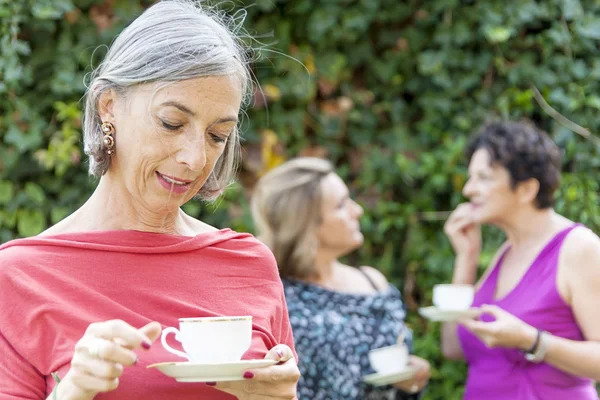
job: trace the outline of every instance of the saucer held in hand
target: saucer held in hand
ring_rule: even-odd
[[[266,367],[276,364],[277,360],[267,359],[262,359],[258,360],[242,360],[233,362],[221,363],[207,363],[183,362],[168,362],[153,364],[146,367],[149,368],[156,368],[165,375],[175,379],[177,382],[212,382],[235,381],[244,380],[243,375],[246,370],[254,368]]]
[[[376,386],[386,385],[406,380],[412,379],[415,375],[418,369],[408,365],[409,357],[409,348],[403,343],[370,350],[368,355],[371,366],[377,373],[364,376],[363,379],[366,383]]]
[[[381,386],[388,385],[412,379],[416,374],[419,368],[408,366],[401,371],[381,373],[376,373],[364,376],[363,381],[374,386]]]
[[[437,322],[454,322],[466,319],[473,319],[477,317],[482,314],[481,310],[477,308],[470,308],[463,310],[454,310],[442,309],[432,306],[430,307],[425,307],[419,308],[419,314],[425,318],[432,321]]]

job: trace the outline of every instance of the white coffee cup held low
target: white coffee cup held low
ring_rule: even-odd
[[[409,356],[409,351],[407,346],[403,344],[399,344],[395,345],[371,350],[368,354],[369,361],[372,367],[377,373],[382,374],[394,373],[403,371],[407,367]]]
[[[222,363],[239,361],[251,345],[252,335],[252,316],[236,316],[234,317],[215,317],[183,318],[179,319],[179,329],[170,326],[162,331],[161,342],[163,346],[169,352],[185,358],[192,362],[203,363]],[[166,339],[170,333],[174,333],[176,341],[180,341],[185,352],[174,349],[167,344]]]
[[[445,310],[460,311],[466,310],[470,308],[474,298],[474,288],[472,285],[454,284],[441,284],[439,285],[435,285],[433,289],[433,304],[439,309]]]

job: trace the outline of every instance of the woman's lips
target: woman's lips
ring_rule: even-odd
[[[182,180],[166,175],[156,172],[157,178],[160,184],[166,189],[174,193],[181,194],[186,192],[190,188],[192,181]]]

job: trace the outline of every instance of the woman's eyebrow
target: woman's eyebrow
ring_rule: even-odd
[[[168,101],[163,103],[162,102],[161,106],[169,106],[174,107],[189,115],[194,116],[197,114],[191,110],[187,107],[182,104],[175,101]]]

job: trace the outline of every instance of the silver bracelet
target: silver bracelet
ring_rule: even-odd
[[[547,332],[540,330],[538,332],[539,340],[535,349],[531,352],[526,352],[525,357],[529,362],[536,363],[540,363],[544,361],[547,350],[548,343],[547,342]]]

